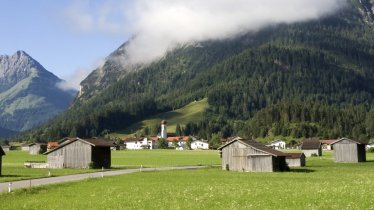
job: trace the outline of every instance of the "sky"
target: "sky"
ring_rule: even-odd
[[[24,50],[47,69],[66,81],[66,87],[78,88],[79,84],[92,70],[103,64],[103,59],[131,37],[131,41],[126,50],[128,54],[124,63],[148,63],[160,58],[166,53],[180,44],[210,40],[217,40],[230,38],[250,31],[255,32],[265,27],[282,23],[288,24],[316,19],[331,14],[345,5],[346,0],[182,0],[60,0],[56,1],[46,0],[0,0],[0,19],[1,23],[0,44],[0,55],[12,55],[18,50]]]

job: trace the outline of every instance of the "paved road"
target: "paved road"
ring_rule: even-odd
[[[170,167],[152,168],[132,169],[128,169],[108,171],[91,173],[62,176],[36,179],[17,181],[0,183],[0,193],[9,191],[9,183],[11,183],[11,190],[22,188],[26,188],[43,185],[65,182],[81,180],[85,179],[92,178],[111,176],[133,173],[143,171],[152,171],[175,170],[179,170],[198,169],[206,167],[204,166],[185,166],[181,167]]]

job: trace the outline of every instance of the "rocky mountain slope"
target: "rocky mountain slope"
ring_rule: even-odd
[[[70,91],[63,91],[55,85],[63,80],[49,72],[40,64],[24,51],[17,51],[13,56],[4,55],[0,56],[0,127],[17,132],[33,128],[45,122],[66,109],[74,96],[74,92]]]

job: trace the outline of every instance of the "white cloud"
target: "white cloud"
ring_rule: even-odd
[[[225,39],[239,34],[251,31],[257,31],[267,26],[282,23],[291,23],[316,19],[330,14],[346,4],[346,0],[124,0],[120,1],[110,1],[96,7],[86,3],[85,7],[74,5],[69,9],[70,13],[66,13],[73,19],[76,19],[75,24],[85,26],[93,31],[105,31],[109,33],[119,33],[136,35],[127,47],[129,63],[146,63],[162,57],[166,52],[179,44],[209,40]],[[89,9],[91,15],[86,15]]]

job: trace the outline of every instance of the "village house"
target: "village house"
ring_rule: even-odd
[[[5,154],[5,153],[0,145],[0,177],[2,174],[2,156],[6,155]]]
[[[277,150],[285,149],[286,147],[286,142],[282,140],[278,139],[279,140],[275,140],[271,142],[267,145],[266,146],[270,147]]]
[[[289,167],[302,167],[306,165],[306,158],[304,154],[305,153],[285,153],[286,157],[286,162]]]
[[[225,170],[235,171],[252,172],[266,172],[283,171],[287,170],[287,167],[285,159],[286,155],[282,152],[275,150],[257,142],[253,140],[237,139],[227,143],[219,148],[222,160],[222,169]]]
[[[133,137],[129,138],[123,139],[125,146],[126,149],[134,150],[145,149],[154,149],[156,148],[155,141],[154,139],[145,137]]]
[[[36,142],[38,143],[33,143],[29,144],[29,154],[34,155],[41,154],[47,151],[47,144],[45,143],[40,143]]]
[[[334,157],[336,162],[365,162],[366,158],[365,143],[357,140],[353,140],[346,138],[341,138],[333,143],[334,149]]]
[[[370,142],[372,143],[369,143],[366,145],[366,149],[374,148],[374,142]]]
[[[337,140],[335,139],[331,140],[319,140],[321,144],[322,149],[325,150],[333,150],[333,148],[331,144],[335,142]]]
[[[167,136],[166,140],[168,144],[168,147],[175,147],[175,149],[180,150],[185,150],[187,147],[187,142],[190,137],[188,136]]]
[[[306,157],[311,157],[312,155],[321,156],[322,156],[322,152],[321,143],[319,140],[304,140],[301,145],[301,149]]]
[[[191,142],[191,149],[194,150],[208,150],[209,148],[209,143],[207,141],[201,140],[195,140]]]
[[[67,142],[52,150],[45,153],[43,153],[47,155],[47,161],[50,168],[100,168],[102,167],[107,168],[111,168],[111,152],[110,148],[114,145],[113,141],[102,139],[83,139],[77,138]]]
[[[47,145],[47,151],[49,151],[58,147],[59,145],[59,143],[57,142],[48,142]]]

